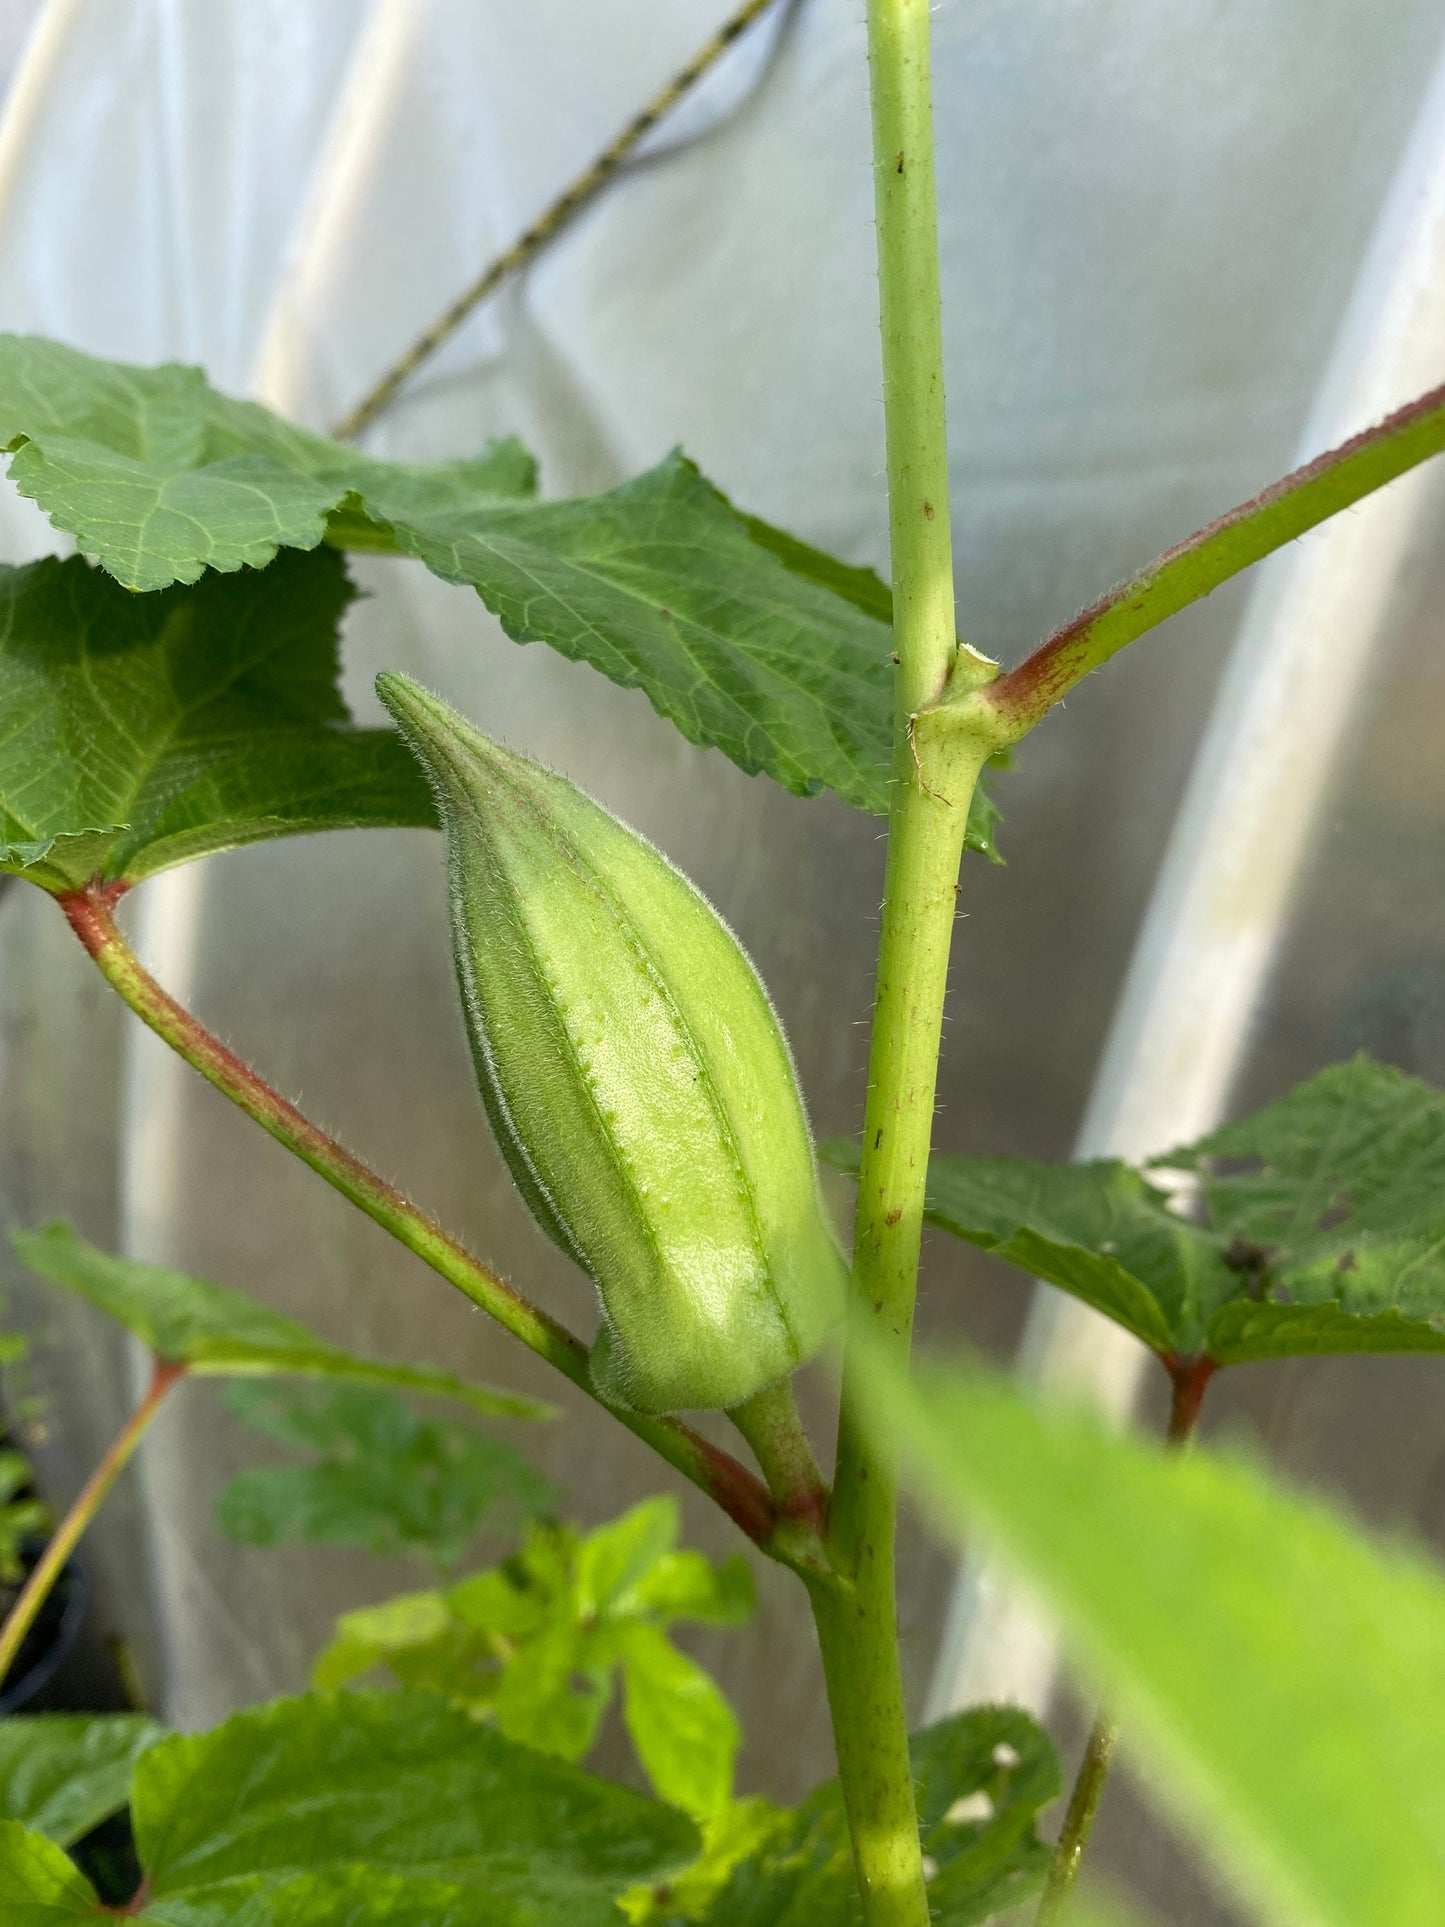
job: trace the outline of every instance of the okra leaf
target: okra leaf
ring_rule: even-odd
[[[768,1850],[786,1816],[775,1804],[759,1796],[732,1802],[701,1824],[703,1851],[695,1861],[655,1890],[640,1886],[622,1898],[622,1910],[633,1927],[680,1927],[680,1923],[693,1923],[711,1920],[711,1908],[737,1868],[753,1857]]]
[[[377,1386],[340,1383],[294,1387],[236,1381],[227,1387],[226,1402],[233,1415],[273,1438],[320,1454],[313,1465],[250,1468],[229,1481],[217,1500],[219,1520],[229,1537],[257,1547],[293,1541],[352,1545],[378,1555],[423,1554],[444,1570],[460,1560],[483,1517],[498,1503],[510,1502],[528,1517],[551,1509],[556,1490],[533,1471],[512,1444],[453,1421],[420,1418],[403,1401]]]
[[[535,485],[535,467],[515,442],[492,444],[477,460],[424,466],[382,463],[286,422],[258,405],[226,397],[210,387],[199,369],[173,364],[147,368],[107,362],[42,337],[0,335],[0,446],[13,452],[10,476],[78,545],[128,588],[148,591],[197,581],[206,570],[263,569],[282,548],[314,549],[334,516],[354,546],[388,545],[386,525],[394,512],[417,516],[445,527],[452,517],[468,518],[478,502],[529,494]]]
[[[637,689],[696,746],[717,748],[748,773],[763,772],[797,795],[831,788],[849,804],[886,814],[892,745],[891,597],[881,581],[740,514],[678,453],[624,486],[582,501],[535,503],[532,463],[514,442],[492,446],[478,461],[421,466],[380,462],[213,391],[197,369],[109,364],[40,338],[0,336],[0,446],[12,449],[11,478],[120,583],[148,591],[200,580],[204,571],[262,567],[281,549],[355,548],[413,555],[443,579],[473,587],[516,642],[540,641]],[[970,817],[970,845],[992,855],[993,808],[981,794]]]
[[[701,1553],[686,1550],[665,1552],[632,1586],[627,1596],[629,1607],[666,1625],[678,1618],[721,1624],[742,1624],[752,1617],[756,1603],[752,1572],[743,1556],[733,1556],[716,1567]]]
[[[341,1686],[383,1665],[399,1682],[440,1694],[475,1716],[490,1718],[511,1739],[573,1761],[590,1750],[622,1671],[626,1722],[640,1759],[660,1797],[711,1821],[729,1797],[737,1726],[719,1687],[664,1637],[670,1620],[683,1616],[735,1623],[752,1609],[751,1579],[735,1561],[714,1570],[700,1554],[673,1551],[679,1520],[673,1499],[650,1500],[585,1536],[551,1519],[535,1521],[513,1557],[446,1590],[410,1594],[344,1615],[312,1674],[317,1687]]]
[[[1445,1096],[1405,1074],[1359,1058],[1332,1067],[1252,1117],[1156,1160],[1157,1165],[1200,1175],[1198,1209],[1182,1216],[1144,1173],[1117,1161],[1065,1164],[933,1154],[930,1160],[925,1213],[932,1223],[1075,1295],[1175,1361],[1206,1358],[1218,1365],[1275,1357],[1362,1352],[1445,1352]],[[857,1147],[839,1141],[823,1147],[828,1160],[857,1175]]]
[[[53,1714],[17,1714],[0,1721],[0,1815],[46,1836],[60,1847],[70,1846],[126,1804],[133,1769],[138,1757],[163,1736],[164,1728],[141,1714]]]
[[[60,892],[94,879],[132,881],[209,852],[276,836],[345,826],[435,825],[435,811],[413,760],[393,731],[352,726],[338,692],[338,623],[353,594],[340,556],[324,551],[285,555],[266,571],[216,577],[153,596],[135,596],[78,557],[0,569],[0,867]]]
[[[100,1910],[100,1900],[92,1885],[56,1844],[40,1832],[29,1831],[16,1820],[0,1819],[0,1902],[6,1927],[60,1927],[63,1922],[94,1919]]]
[[[658,1495],[641,1502],[615,1520],[609,1521],[590,1532],[577,1548],[576,1582],[581,1612],[593,1617],[618,1608],[627,1610],[629,1593],[673,1550],[680,1531],[680,1509],[672,1495]]]
[[[1441,1573],[1412,1549],[1375,1546],[1318,1502],[1289,1495],[1247,1462],[1200,1453],[1174,1454],[1109,1434],[1096,1419],[1039,1410],[976,1370],[927,1365],[911,1383],[879,1362],[871,1394],[873,1423],[901,1450],[922,1498],[948,1537],[979,1534],[1015,1567],[1059,1620],[1090,1682],[1119,1713],[1123,1744],[1145,1768],[1140,1783],[1158,1794],[1262,1920],[1334,1927],[1389,1920],[1391,1927],[1435,1927],[1445,1906],[1445,1588]]]
[[[1221,1266],[1209,1240],[1167,1209],[1165,1198],[1140,1174],[1118,1160],[1064,1165],[1012,1158],[956,1157],[936,1152],[930,1157],[925,1208],[927,1221],[1071,1293],[1125,1327],[1157,1351],[1169,1350],[1178,1331],[1198,1322],[1197,1301]],[[859,1167],[858,1147],[849,1140],[832,1140],[821,1148],[826,1161],[856,1177]]]
[[[639,1619],[618,1628],[624,1684],[624,1720],[635,1749],[658,1796],[702,1821],[719,1812],[732,1798],[734,1763],[741,1736],[735,1715],[720,1688],[700,1666],[675,1646],[659,1628]]]
[[[118,1258],[85,1242],[65,1225],[54,1224],[38,1232],[12,1231],[10,1241],[21,1261],[36,1273],[86,1299],[130,1330],[159,1357],[185,1365],[193,1374],[235,1377],[292,1377],[343,1380],[387,1386],[454,1399],[491,1416],[530,1419],[549,1417],[552,1409],[525,1397],[474,1384],[429,1366],[395,1364],[350,1353],[321,1340],[301,1324],[229,1288],[159,1266]]]
[[[1049,1739],[1024,1712],[1007,1708],[980,1708],[964,1712],[915,1736],[911,1743],[924,1851],[932,1868],[928,1881],[931,1918],[941,1927],[974,1927],[1018,1905],[1039,1887],[1049,1857],[1036,1832],[1036,1814],[1060,1792],[1059,1766]],[[709,1927],[857,1927],[862,1920],[841,1796],[836,1783],[828,1783],[797,1809],[778,1815],[766,1842],[738,1866],[706,1917]]]
[[[498,1641],[461,1623],[443,1591],[433,1591],[399,1596],[374,1607],[358,1609],[338,1618],[335,1635],[313,1665],[312,1684],[320,1691],[348,1685],[384,1665],[402,1685],[437,1695],[477,1718],[492,1712],[502,1671],[504,1649]]]
[[[1286,1253],[1291,1266],[1336,1261],[1360,1247],[1368,1251],[1433,1237],[1445,1224],[1445,1095],[1419,1080],[1362,1056],[1330,1067],[1265,1108],[1155,1162],[1197,1172],[1211,1221],[1230,1235],[1262,1248],[1263,1255]]]
[[[615,1897],[638,1882],[656,1880],[697,1853],[698,1834],[681,1813],[508,1741],[427,1694],[308,1695],[239,1714],[205,1735],[165,1739],[142,1756],[130,1796],[136,1844],[146,1883],[132,1918],[174,1927],[253,1927],[281,1920],[298,1927],[450,1927],[484,1919],[490,1927],[616,1927]],[[0,1831],[0,1897],[27,1879],[49,1911],[23,1916],[27,1927],[42,1927],[95,1910],[94,1896],[49,1844],[13,1828],[23,1845],[7,1888],[6,1831]]]
[[[613,1695],[615,1649],[607,1634],[559,1614],[527,1640],[499,1677],[494,1703],[497,1730],[518,1743],[570,1762],[581,1761],[592,1748]]]

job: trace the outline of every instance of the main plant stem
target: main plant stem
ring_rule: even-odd
[[[171,1388],[185,1375],[186,1365],[157,1359],[147,1394],[132,1414],[73,1503],[40,1558],[0,1630],[0,1686],[5,1681],[27,1635],[75,1547],[140,1442]]]
[[[1035,1927],[1060,1927],[1067,1917],[1081,1865],[1112,1764],[1118,1733],[1117,1724],[1107,1707],[1097,1713],[1072,1791],[1035,1921]],[[1208,1358],[1191,1361],[1165,1361],[1172,1378],[1172,1399],[1166,1441],[1171,1449],[1182,1450],[1191,1442],[1198,1422],[1204,1393],[1216,1367]]]
[[[112,895],[98,886],[60,899],[71,926],[108,981],[141,1020],[252,1119],[416,1255],[595,1400],[586,1347],[581,1340],[506,1283],[409,1200],[319,1128],[245,1064],[153,979],[134,954],[114,921]],[[777,1512],[764,1485],[733,1457],[677,1421],[605,1407],[724,1509],[760,1548],[789,1565],[821,1565],[821,1546],[802,1544],[796,1523],[779,1539]]]
[[[924,788],[913,759],[912,718],[940,697],[956,652],[933,154],[928,0],[870,0],[868,12],[883,369],[897,667],[892,802],[856,1226],[854,1323],[845,1367],[829,1550],[849,1589],[813,1596],[864,1916],[870,1927],[926,1927],[929,1917],[908,1748],[897,1637],[894,1566],[898,1481],[896,1454],[863,1427],[857,1385],[860,1351],[866,1347],[906,1358],[910,1345],[947,967],[969,795],[956,791],[946,800]]]

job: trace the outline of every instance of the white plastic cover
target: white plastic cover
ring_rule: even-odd
[[[1099,588],[1288,465],[1438,47],[1439,0],[1113,0],[942,0],[934,13],[960,620],[974,644],[1009,658]],[[139,361],[181,356],[325,426],[725,17],[723,0],[55,0],[35,8],[0,136],[0,322]],[[857,0],[804,0],[767,61],[748,43],[689,110],[688,137],[627,174],[523,279],[472,320],[379,424],[369,445],[418,458],[468,452],[488,433],[520,432],[556,494],[610,484],[681,442],[737,501],[857,561],[886,562],[862,20]],[[0,900],[0,1198],[21,1223],[66,1213],[92,1235],[238,1284],[334,1333],[552,1395],[545,1372],[188,1075],[121,1024],[49,904],[18,888]],[[566,1317],[590,1318],[588,1290],[525,1220],[475,1103],[448,972],[437,842],[401,834],[309,840],[237,853],[143,892],[131,916],[157,969],[274,1079]],[[1081,690],[1000,783],[1007,870],[968,865],[937,1137],[951,1146],[1066,1154],[1240,600],[1227,590]],[[682,743],[637,696],[501,635],[477,602],[405,565],[360,564],[371,598],[349,624],[348,691],[364,713],[375,668],[398,664],[595,790],[693,873],[749,943],[788,1023],[820,1133],[857,1128],[879,874],[878,826],[827,800],[801,803]],[[108,1611],[140,1645],[170,1718],[199,1725],[242,1700],[298,1685],[336,1610],[418,1578],[341,1554],[243,1552],[219,1536],[211,1502],[228,1469],[259,1456],[204,1388],[190,1388],[143,1457],[150,1580],[137,1573],[125,1511],[95,1541]],[[757,1627],[698,1643],[742,1709],[745,1783],[788,1797],[828,1770],[828,1736],[799,1593],[770,1570]],[[57,1489],[78,1479],[126,1400],[105,1335],[17,1279],[26,1319],[78,1345],[54,1361]],[[591,1520],[666,1482],[644,1450],[572,1399],[563,1424],[530,1443]],[[1027,1289],[943,1239],[930,1242],[921,1324],[1008,1353]],[[902,1608],[908,1672],[922,1703],[952,1563],[910,1534]],[[1278,1014],[1273,1068],[1294,1076],[1332,1055],[1357,982],[1337,960],[1328,1011],[1304,996]],[[1439,969],[1414,872],[1403,869],[1368,970]],[[1378,821],[1428,821],[1437,794],[1396,777],[1375,794]],[[55,545],[32,511],[6,503],[0,534],[13,558]],[[686,1499],[693,1542],[721,1551],[729,1528]],[[0,53],[21,43],[0,9]]]

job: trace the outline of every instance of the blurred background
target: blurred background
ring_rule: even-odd
[[[1418,337],[1445,273],[1429,269],[1442,0],[942,0],[934,9],[953,492],[962,634],[1008,663],[1102,588],[1311,452],[1445,375]],[[1445,669],[1441,503],[1430,477],[1299,548],[1256,595],[1237,583],[1153,635],[1070,698],[997,785],[1006,868],[966,860],[936,1140],[949,1148],[1066,1157],[1077,1143],[1153,1152],[1357,1049],[1445,1083]],[[181,359],[315,427],[329,426],[720,25],[723,0],[0,0],[0,322],[124,360]],[[460,455],[511,432],[537,453],[549,495],[608,487],[681,444],[736,502],[857,563],[888,564],[861,0],[777,0],[595,203],[444,346],[367,432],[369,450],[414,460]],[[63,1215],[96,1242],[231,1283],[340,1340],[556,1397],[547,1372],[137,1031],[38,891],[0,893],[0,1217],[25,1226]],[[439,839],[405,832],[308,839],[232,853],[138,891],[127,924],[157,974],[272,1080],[561,1316],[586,1324],[590,1289],[531,1225],[491,1144],[470,1077],[447,952]],[[371,718],[374,671],[398,665],[439,688],[487,729],[557,765],[656,840],[705,890],[749,946],[788,1026],[819,1135],[857,1130],[882,862],[880,825],[827,798],[802,802],[683,742],[644,701],[540,649],[512,646],[477,600],[406,563],[360,560],[344,660],[354,710]],[[215,1494],[259,1448],[196,1386],[181,1394],[83,1549],[98,1625],[127,1642],[150,1702],[184,1727],[301,1684],[338,1611],[424,1581],[415,1568],[332,1550],[253,1551],[221,1536]],[[1445,1541],[1445,1408],[1435,1361],[1384,1358],[1245,1367],[1218,1385],[1206,1429],[1241,1434],[1378,1525]],[[829,1734],[802,1592],[765,1568],[756,1623],[691,1642],[741,1710],[743,1789],[792,1799],[831,1771]],[[103,1322],[17,1271],[0,1265],[50,1415],[41,1469],[48,1496],[66,1503],[134,1401],[137,1361]],[[947,1703],[962,1668],[986,1691],[1021,1690],[948,1556],[910,1524],[902,1551],[905,1656],[917,1713]],[[646,1450],[570,1394],[562,1423],[523,1442],[589,1523],[670,1482]],[[920,1327],[1014,1358],[1031,1315],[1028,1283],[939,1237],[926,1248]],[[1125,1781],[1109,1793],[1100,1861],[1179,1927],[1231,1919]],[[1280,798],[1302,813],[1257,902],[1229,898],[1233,950],[1190,920],[1190,880],[1266,851]],[[1095,1379],[1122,1408],[1133,1376],[1080,1321],[1060,1327],[1035,1308],[1027,1357]],[[1316,733],[1289,747],[1261,690],[1289,608]],[[1333,654],[1325,568],[1339,539],[1378,563],[1368,609]],[[19,561],[59,546],[30,504],[0,501],[0,553]],[[680,1485],[689,1544],[732,1552],[730,1528]],[[1042,1647],[1024,1670],[1036,1697],[1049,1679]],[[619,1732],[597,1764],[631,1772]],[[1145,1018],[1174,1011],[1168,1051]],[[1179,821],[1201,742],[1210,758]]]

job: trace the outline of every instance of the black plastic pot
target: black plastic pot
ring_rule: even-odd
[[[27,1708],[37,1709],[48,1688],[77,1645],[85,1616],[86,1590],[82,1572],[73,1564],[67,1563],[20,1648],[0,1695],[0,1717]],[[26,1541],[22,1551],[27,1576],[44,1551],[45,1540]]]

